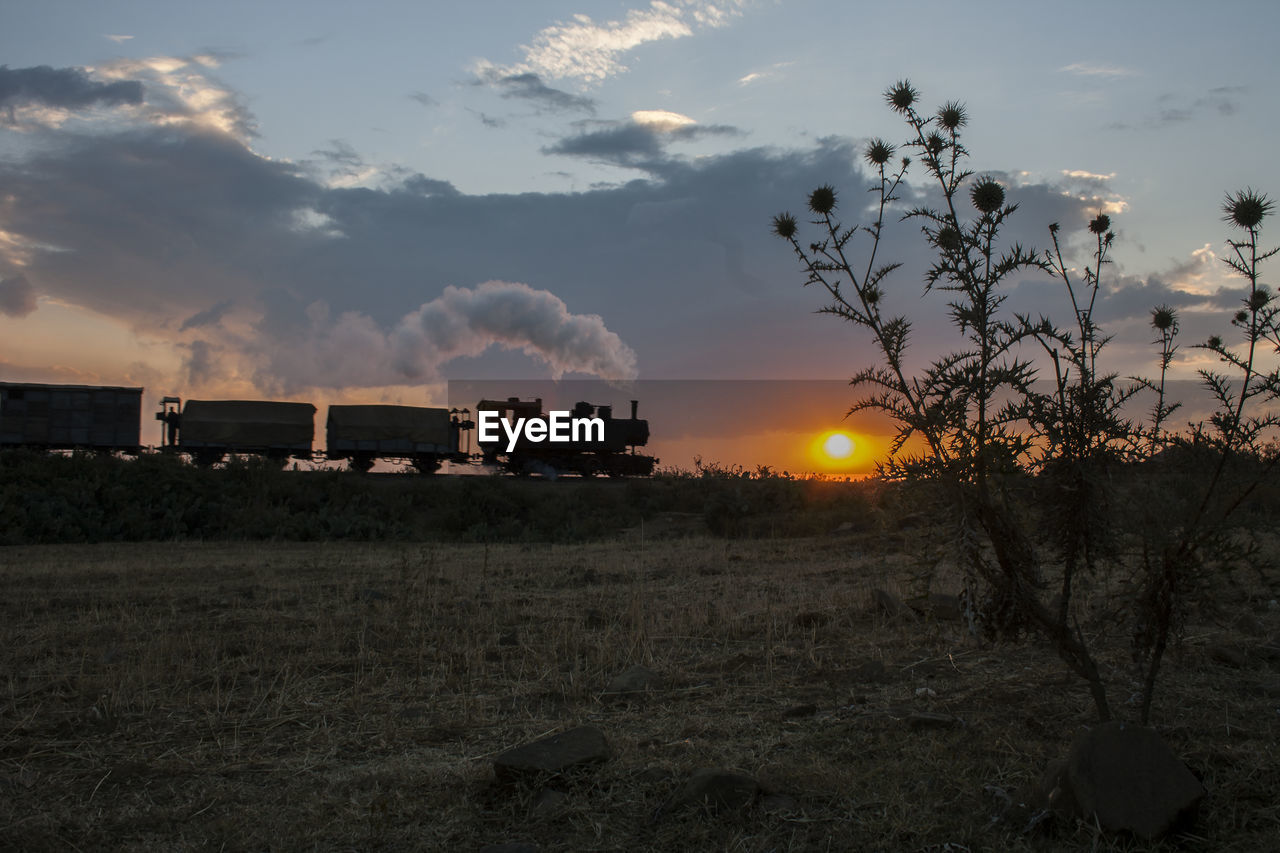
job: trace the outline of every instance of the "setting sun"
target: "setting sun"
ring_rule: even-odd
[[[841,432],[832,432],[825,438],[822,445],[824,453],[830,458],[836,460],[844,460],[851,456],[855,446],[850,436]]]
[[[809,448],[810,458],[818,471],[828,473],[850,473],[860,462],[866,462],[859,457],[864,456],[854,438],[850,433],[840,430],[830,430],[818,434],[810,441]]]

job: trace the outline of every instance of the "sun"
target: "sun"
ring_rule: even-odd
[[[852,439],[847,433],[836,431],[825,436],[822,442],[822,451],[830,460],[841,461],[849,459],[854,453],[855,445]]]

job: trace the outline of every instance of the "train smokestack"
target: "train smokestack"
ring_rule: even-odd
[[[631,400],[631,419],[634,420],[637,418],[638,406],[638,400]]]

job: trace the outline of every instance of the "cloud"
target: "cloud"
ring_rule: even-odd
[[[103,37],[116,43],[121,44],[134,38],[134,35],[114,34],[104,34]]]
[[[434,98],[424,92],[416,90],[416,91],[409,93],[407,97],[415,101],[425,107],[429,107],[438,106],[439,102]]]
[[[19,319],[27,316],[37,310],[38,304],[36,290],[22,274],[8,278],[0,279],[0,314]]]
[[[530,102],[541,111],[562,112],[583,112],[594,115],[596,107],[595,99],[584,96],[575,95],[545,85],[536,73],[524,72],[505,76],[489,75],[487,81],[501,91],[501,97],[508,99],[520,99]]]
[[[724,26],[741,13],[742,0],[677,0],[670,2],[652,0],[646,8],[629,10],[623,19],[599,23],[582,14],[575,15],[571,22],[557,23],[538,32],[530,45],[523,46],[524,62],[504,68],[482,61],[479,69],[482,75],[495,72],[502,77],[530,72],[551,79],[576,79],[588,83],[598,82],[627,70],[620,59],[624,54],[646,43],[691,36],[696,28]]]
[[[92,70],[101,78],[114,81],[138,80],[146,86],[146,100],[140,106],[142,118],[155,126],[168,127],[190,125],[214,130],[247,140],[256,136],[256,121],[237,93],[215,79],[212,72],[234,55],[210,52],[186,57],[159,56],[141,59],[118,59],[103,64]]]
[[[203,311],[198,312],[190,316],[182,322],[179,331],[187,331],[191,329],[214,325],[220,322],[224,316],[228,313],[234,304],[232,300],[224,300]]]
[[[141,113],[125,130],[112,123],[93,134],[65,129],[21,156],[0,159],[0,273],[28,275],[47,297],[95,311],[134,329],[157,347],[154,369],[171,371],[170,385],[194,393],[187,383],[260,394],[316,387],[372,397],[391,384],[463,369],[473,378],[597,372],[623,376],[642,368],[646,377],[843,377],[872,358],[866,341],[841,324],[811,316],[824,302],[801,284],[794,257],[767,232],[773,214],[802,207],[808,191],[826,182],[838,187],[850,221],[861,214],[869,179],[853,140],[825,137],[800,150],[751,148],[687,159],[666,153],[677,141],[736,131],[692,123],[679,113],[654,109],[617,122],[584,121],[578,135],[560,142],[567,153],[626,161],[641,169],[635,180],[573,193],[465,194],[446,181],[419,174],[391,174],[376,186],[334,186],[313,168],[260,156],[241,138],[197,121],[157,124]],[[1010,181],[1011,197],[1023,205],[1007,238],[1043,247],[1048,221],[1083,230],[1092,209],[1057,181],[1028,185]],[[892,277],[885,310],[919,311],[925,263],[916,228],[893,221],[881,257],[907,263]],[[943,340],[945,302],[934,318],[918,324],[917,341]],[[903,206],[927,203],[932,197],[915,185],[902,187]],[[360,159],[359,153],[330,142],[320,147],[337,160]]]
[[[1139,75],[1137,71],[1123,66],[1100,63],[1078,62],[1062,67],[1059,71],[1073,74],[1079,76],[1098,78],[1118,78]]]
[[[665,148],[673,141],[691,141],[711,136],[734,136],[742,134],[738,129],[724,125],[701,125],[688,116],[665,110],[643,110],[634,112],[627,121],[579,122],[580,133],[543,148],[543,153],[583,157],[597,162],[656,171],[666,157]]]
[[[776,63],[762,70],[751,72],[739,78],[736,82],[741,86],[747,86],[776,76],[779,71],[790,66],[795,63],[789,61]]]
[[[18,123],[16,109],[23,107],[50,108],[61,111],[73,111],[99,105],[108,106],[135,105],[143,101],[143,86],[139,81],[120,79],[107,83],[94,81],[84,68],[54,68],[48,65],[14,69],[0,64],[0,110],[6,111],[10,125]]]

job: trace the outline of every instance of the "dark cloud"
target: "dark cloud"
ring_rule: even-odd
[[[431,107],[436,106],[440,103],[434,98],[422,91],[418,90],[410,93],[407,97],[425,107]]]
[[[33,246],[25,270],[52,296],[108,314],[160,335],[184,326],[189,378],[210,377],[214,368],[254,379],[259,388],[364,387],[405,374],[395,359],[454,326],[482,341],[544,353],[532,360],[464,347],[431,350],[474,377],[545,374],[548,363],[571,372],[610,362],[549,355],[556,340],[619,341],[635,352],[642,376],[847,377],[871,358],[865,337],[832,319],[811,316],[824,303],[821,294],[801,287],[802,275],[786,246],[768,233],[771,216],[783,210],[802,211],[807,192],[826,182],[838,187],[848,221],[862,218],[868,180],[851,139],[822,139],[806,150],[747,149],[694,159],[672,157],[640,136],[580,142],[579,154],[649,152],[643,179],[577,193],[462,194],[449,182],[413,174],[378,188],[327,186],[296,165],[260,157],[228,135],[168,126],[93,137],[62,134],[59,143],[21,160],[0,160],[0,183],[14,202],[0,209],[0,227]],[[1014,189],[1012,197],[1024,205],[1008,237],[1043,246],[1047,222],[1087,223],[1088,205],[1051,185]],[[907,263],[890,281],[885,310],[925,312],[921,304],[925,263],[915,226],[893,221],[880,257]],[[551,324],[522,338],[488,313],[518,304],[534,305]],[[928,303],[935,318],[919,322],[916,340],[935,340],[945,327],[945,299],[935,294]],[[229,303],[255,327],[242,339],[215,319]],[[683,138],[675,132],[623,125],[592,130],[644,130],[649,140]],[[929,200],[905,186],[903,206]],[[480,291],[490,281],[509,283],[507,291]],[[325,147],[338,157],[357,156],[336,145]],[[451,285],[462,295],[444,299]]]
[[[404,189],[426,196],[451,196],[455,197],[460,195],[459,191],[450,181],[429,178],[420,174],[414,174],[403,181]]]
[[[692,124],[671,128],[633,121],[580,123],[582,131],[543,149],[543,153],[583,157],[594,161],[642,169],[657,169],[665,156],[666,146],[673,141],[690,141],[708,137],[741,135],[741,131],[730,126]]]
[[[232,300],[224,300],[203,311],[198,312],[185,319],[181,325],[179,331],[186,331],[196,328],[215,325],[229,312],[233,305]]]
[[[1206,116],[1212,118],[1224,118],[1236,115],[1240,110],[1239,99],[1248,92],[1248,88],[1241,86],[1223,86],[1210,89],[1202,95],[1196,96],[1167,93],[1159,97],[1159,103],[1166,104],[1152,117],[1147,120],[1148,125],[1170,124],[1187,122]],[[1128,124],[1119,124],[1118,129],[1129,128]]]
[[[596,109],[596,101],[589,97],[572,94],[546,85],[536,73],[523,73],[513,75],[497,76],[487,81],[501,92],[501,97],[508,99],[518,99],[530,102],[541,111],[560,112],[583,112],[594,116]]]
[[[22,274],[8,278],[0,279],[0,314],[16,318],[23,318],[34,312],[38,306],[36,290]]]
[[[11,112],[15,106],[34,104],[66,109],[77,109],[99,104],[109,105],[138,104],[143,100],[143,85],[134,79],[107,83],[94,82],[82,68],[56,68],[45,66],[11,69],[6,65],[0,65],[0,107]]]
[[[334,139],[329,142],[330,147],[326,149],[316,149],[313,153],[334,164],[349,167],[363,166],[363,159],[350,144],[338,139]]]
[[[476,114],[482,124],[486,127],[496,129],[505,127],[507,123],[505,119],[488,115],[484,112],[468,110]]]

